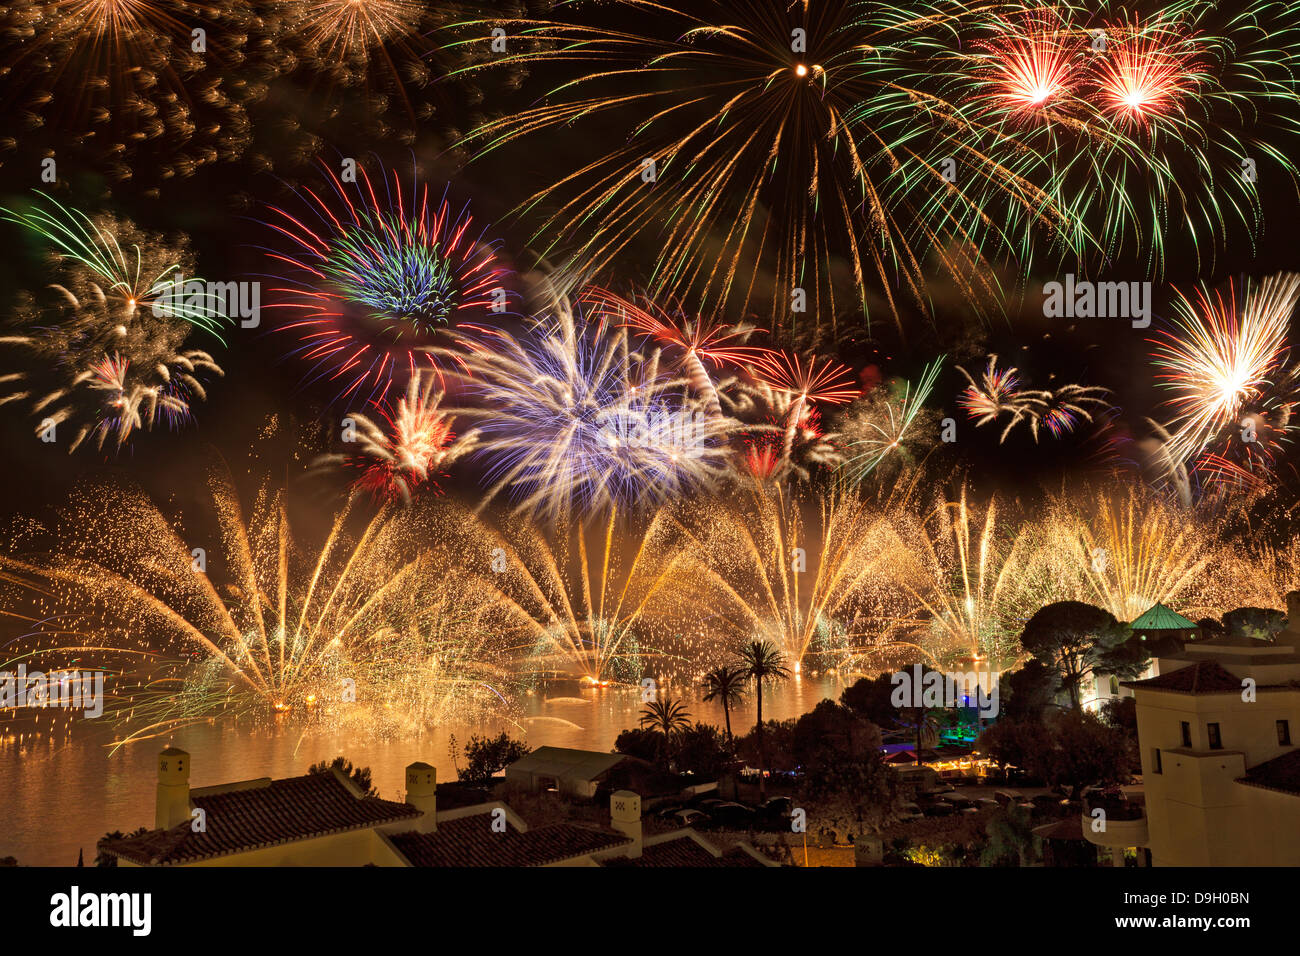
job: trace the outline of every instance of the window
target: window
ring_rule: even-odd
[[[1187,722],[1180,722],[1181,732],[1182,746],[1188,748],[1192,746],[1190,730],[1190,724]]]
[[[1276,725],[1278,744],[1282,746],[1287,746],[1291,745],[1291,740],[1289,730],[1289,724],[1288,720],[1276,720]]]
[[[1220,725],[1217,723],[1207,723],[1207,730],[1209,741],[1210,750],[1223,749],[1220,731]]]
[[[1153,774],[1162,774],[1162,758],[1160,748],[1153,748],[1152,754]]]
[[[1119,694],[1119,684],[1117,676],[1112,675],[1109,680],[1109,692],[1112,697],[1117,697]]]

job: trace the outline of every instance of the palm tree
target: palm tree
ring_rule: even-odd
[[[703,675],[706,694],[702,697],[704,702],[710,702],[716,699],[721,701],[723,707],[726,730],[728,740],[732,741],[732,733],[730,721],[730,705],[740,703],[744,695],[744,686],[747,676],[740,667],[721,666]]]
[[[757,713],[756,736],[759,758],[759,775],[760,799],[766,799],[765,776],[765,755],[763,743],[762,690],[764,682],[774,682],[788,679],[790,675],[785,663],[785,657],[772,642],[755,640],[746,645],[739,653],[739,667],[743,679],[754,679],[757,701]]]
[[[667,754],[674,736],[690,728],[690,715],[679,701],[666,698],[648,702],[639,722],[643,728],[648,728],[662,735],[660,757],[667,763]]]
[[[913,731],[914,736],[916,761],[918,767],[922,765],[921,751],[926,745],[933,746],[937,744],[939,737],[939,724],[933,710],[923,707],[915,707],[904,710],[905,716],[900,717],[898,722],[902,728]]]

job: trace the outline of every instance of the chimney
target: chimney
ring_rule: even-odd
[[[416,824],[416,831],[424,833],[432,833],[436,831],[436,769],[424,762],[414,762],[406,767],[406,789],[405,802],[424,812]]]
[[[158,760],[158,776],[155,829],[170,829],[191,819],[189,779],[190,754],[177,748],[170,747],[160,752]]]
[[[641,800],[639,794],[626,790],[620,790],[611,794],[611,821],[613,829],[631,838],[633,842],[627,853],[627,858],[636,859],[641,857],[643,848],[642,833]]]

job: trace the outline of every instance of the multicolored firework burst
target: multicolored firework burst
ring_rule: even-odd
[[[267,226],[292,243],[290,252],[266,251],[279,270],[268,311],[279,318],[275,329],[296,336],[301,344],[291,353],[312,366],[303,381],[327,380],[338,389],[332,401],[385,401],[391,389],[422,368],[436,369],[442,333],[461,324],[505,312],[509,298],[505,285],[506,271],[498,261],[494,245],[476,231],[467,206],[456,214],[445,191],[439,199],[413,176],[409,184],[381,169],[374,180],[363,167],[348,182],[323,165],[332,195],[305,189],[296,194],[307,210],[299,216],[275,206]]]
[[[818,5],[711,2],[681,5],[625,0],[617,4],[564,4],[552,20],[482,20],[452,25],[449,46],[487,47],[494,26],[522,39],[505,56],[482,57],[467,73],[524,64],[558,77],[545,101],[483,124],[469,135],[483,155],[542,130],[603,122],[604,138],[618,144],[520,205],[532,210],[544,196],[551,212],[537,234],[548,245],[574,250],[582,268],[601,268],[642,236],[659,250],[650,292],[694,292],[721,311],[772,315],[774,326],[792,329],[801,318],[793,290],[806,294],[810,322],[835,324],[846,310],[867,311],[869,282],[897,321],[904,306],[925,304],[924,262],[930,256],[975,299],[993,288],[966,268],[971,251],[982,246],[967,224],[978,220],[988,191],[1049,218],[1054,197],[972,145],[979,130],[956,106],[923,89],[926,68],[908,50],[924,34],[946,42],[968,13],[961,3],[872,8],[847,0]],[[970,160],[980,186],[953,190],[936,156]],[[930,153],[936,139],[947,152]]]
[[[361,471],[351,484],[353,490],[366,493],[376,502],[400,501],[409,504],[414,491],[426,485],[438,486],[432,476],[469,453],[477,445],[478,433],[473,430],[458,437],[452,432],[453,417],[440,408],[444,393],[435,390],[433,376],[428,373],[418,373],[409,381],[406,394],[397,400],[395,409],[390,410],[381,405],[376,407],[387,428],[357,412],[347,416],[356,432],[352,439],[359,445],[355,453],[324,456],[316,461],[316,467],[323,468],[344,465]]]
[[[1106,56],[1098,58],[1097,79],[1098,93],[1103,109],[1125,122],[1141,125],[1168,118],[1184,109],[1183,100],[1195,95],[1204,75],[1198,60],[1204,49],[1195,36],[1187,37],[1184,24],[1157,19],[1144,25],[1135,16],[1131,23],[1125,23],[1116,31],[1120,36],[1102,46]]]
[[[1041,8],[993,18],[988,36],[976,41],[975,49],[986,58],[980,77],[982,88],[975,96],[991,98],[990,109],[1026,123],[1044,117],[1043,111],[1070,97],[1079,81],[1075,60],[1081,44],[1078,36],[1071,34],[1059,9]]]
[[[1300,369],[1288,366],[1290,320],[1300,300],[1300,274],[1279,274],[1260,281],[1246,281],[1239,292],[1235,283],[1230,283],[1226,294],[1198,288],[1192,299],[1178,291],[1170,329],[1151,340],[1158,379],[1173,393],[1168,403],[1176,412],[1165,444],[1169,462],[1230,479],[1238,470],[1247,476],[1267,471],[1290,427],[1291,411],[1300,393]]]
[[[1068,384],[1053,390],[1021,389],[1017,369],[1001,369],[997,367],[998,356],[990,355],[986,368],[978,383],[963,367],[957,369],[970,383],[959,398],[959,403],[978,426],[996,422],[1004,413],[1010,417],[999,438],[999,444],[1003,443],[1018,423],[1025,422],[1035,442],[1039,440],[1040,428],[1045,427],[1052,436],[1058,439],[1071,432],[1081,420],[1091,422],[1094,414],[1089,408],[1111,408],[1103,397],[1110,390],[1097,386]]]
[[[520,211],[548,210],[536,238],[576,255],[578,269],[601,268],[637,243],[657,250],[651,293],[690,291],[736,315],[770,314],[774,328],[794,330],[798,289],[807,295],[813,324],[837,324],[846,309],[865,312],[876,296],[899,323],[906,308],[928,309],[928,276],[941,273],[974,302],[999,292],[991,264],[1009,255],[1027,267],[1039,253],[1099,264],[1133,241],[1157,270],[1164,264],[1166,227],[1176,221],[1198,256],[1221,246],[1230,220],[1256,236],[1260,206],[1252,177],[1242,176],[1243,143],[1252,143],[1253,161],[1294,179],[1293,143],[1300,123],[1290,106],[1300,33],[1284,4],[1261,4],[1238,16],[1204,0],[1183,0],[1146,15],[1115,6],[932,3],[879,7],[845,0],[820,4],[710,3],[687,5],[625,0],[614,4],[560,4],[553,19],[477,20],[449,27],[449,48],[487,48],[494,27],[521,41],[460,71],[467,74],[523,64],[554,80],[550,95],[478,126],[468,137],[483,155],[547,130],[591,127],[614,144],[520,204]]]
[[[1042,222],[1055,255],[1101,266],[1126,251],[1145,257],[1152,271],[1159,274],[1168,258],[1167,239],[1177,239],[1180,251],[1204,263],[1225,247],[1229,233],[1256,239],[1263,212],[1255,184],[1259,167],[1282,179],[1295,179],[1294,149],[1276,149],[1300,130],[1293,113],[1283,106],[1292,93],[1300,35],[1284,4],[1256,3],[1249,13],[1233,13],[1203,0],[1187,0],[1144,12],[1110,2],[1086,9],[1067,3],[1024,8],[988,8],[973,16],[971,43],[920,40],[934,49],[933,75],[944,97],[959,104],[983,148],[1050,194],[1050,217],[1038,217],[1030,206],[986,205],[1008,243],[1029,257],[1026,226]]]
[[[850,369],[831,359],[820,361],[814,356],[804,360],[798,355],[785,352],[776,352],[756,364],[753,370],[760,384],[788,397],[789,403],[782,417],[784,436],[780,461],[790,463],[797,433],[816,406],[846,404],[861,394]]]
[[[740,425],[732,419],[707,412],[705,400],[692,395],[687,379],[661,373],[658,350],[646,355],[630,350],[628,330],[600,311],[589,322],[562,297],[520,337],[484,328],[467,346],[464,383],[474,405],[461,412],[477,423],[491,487],[483,503],[505,490],[514,499],[516,511],[553,522],[629,507],[653,508],[673,497],[713,487],[730,476],[729,440]]]
[[[204,280],[195,276],[185,277],[189,260],[187,249],[170,247],[157,236],[143,233],[108,216],[96,221],[79,210],[68,208],[49,195],[36,192],[38,202],[22,212],[0,208],[0,219],[20,225],[39,236],[47,245],[54,263],[63,268],[77,286],[88,286],[126,321],[148,309],[157,317],[180,319],[221,339],[222,328],[228,323],[220,297],[212,293]],[[73,295],[63,285],[55,287],[66,295]]]
[[[720,416],[722,409],[717,387],[705,363],[717,368],[727,365],[742,367],[776,357],[771,349],[743,344],[756,332],[752,326],[728,324],[688,315],[678,309],[666,311],[647,299],[637,304],[599,288],[584,290],[582,298],[585,305],[606,311],[629,327],[678,352],[683,371],[696,394],[703,397],[711,414]]]
[[[741,381],[724,394],[724,401],[730,412],[745,423],[740,432],[746,471],[754,477],[764,480],[787,482],[793,480],[808,482],[816,471],[838,468],[844,461],[838,433],[824,431],[819,410],[815,406],[804,404],[797,408],[797,398],[789,392],[775,389],[764,383],[752,384]]]
[[[958,401],[978,426],[993,423],[1004,414],[1011,416],[1001,435],[1000,442],[1004,440],[1016,424],[1030,417],[1042,406],[1045,396],[1043,392],[1021,390],[1017,368],[1001,369],[997,367],[998,355],[990,355],[986,368],[978,383],[964,368],[957,368],[970,384],[963,392]]]
[[[208,351],[184,347],[195,327],[218,337],[227,320],[221,299],[204,280],[190,276],[192,260],[187,250],[106,215],[94,220],[47,198],[50,209],[38,207],[28,212],[0,211],[6,219],[38,233],[50,246],[57,283],[50,287],[58,296],[48,305],[29,297],[19,306],[17,328],[0,340],[40,358],[38,367],[0,377],[14,389],[0,399],[0,404],[27,401],[40,420],[35,431],[46,440],[59,441],[57,428],[69,421],[77,429],[68,449],[72,453],[91,435],[101,450],[107,442],[120,450],[137,430],[152,428],[160,420],[175,428],[189,420],[191,403],[206,398],[202,377],[223,373]]]

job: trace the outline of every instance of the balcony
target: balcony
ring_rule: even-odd
[[[1136,801],[1100,799],[1087,804],[1082,815],[1082,826],[1084,837],[1095,845],[1115,849],[1146,846],[1148,839],[1148,824],[1144,805]],[[1097,818],[1092,814],[1099,809],[1104,812],[1104,817]]]

